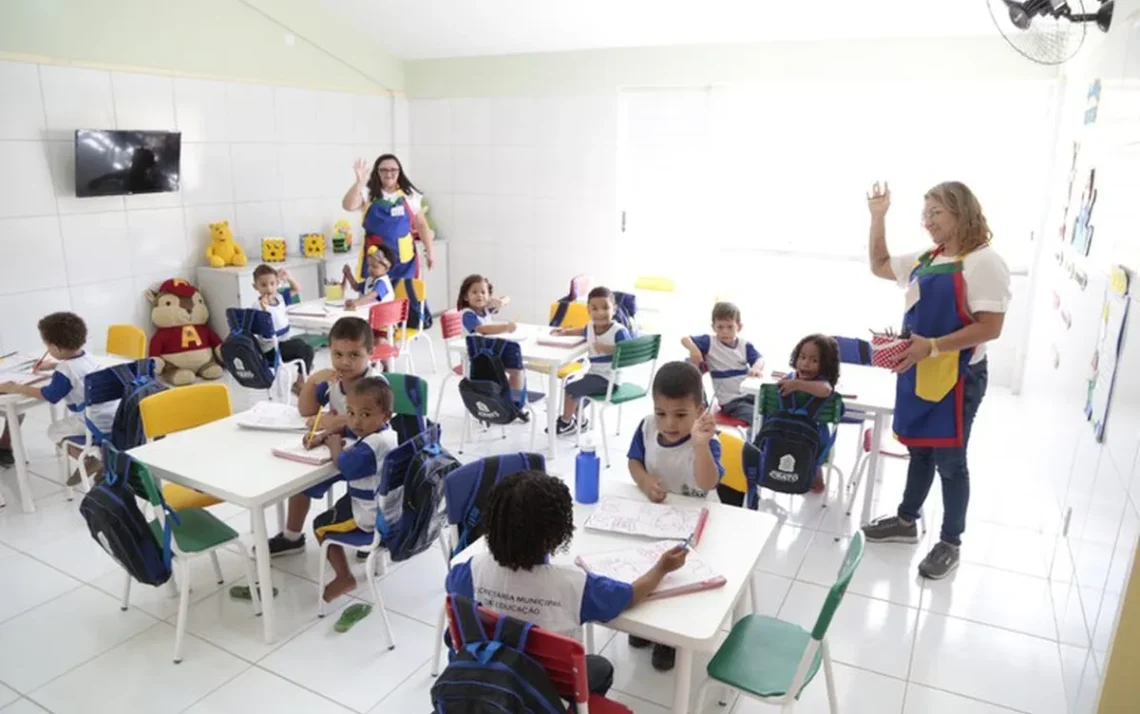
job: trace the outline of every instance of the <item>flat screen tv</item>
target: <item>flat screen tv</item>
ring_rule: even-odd
[[[168,192],[179,190],[181,136],[179,132],[108,130],[82,130],[75,131],[75,158],[76,196],[83,197]]]

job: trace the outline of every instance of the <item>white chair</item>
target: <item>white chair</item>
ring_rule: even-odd
[[[378,578],[387,574],[387,553],[381,543],[381,526],[383,522],[382,513],[378,508],[374,530],[370,533],[359,529],[347,532],[332,532],[325,534],[321,544],[321,554],[318,579],[318,618],[325,617],[327,604],[323,597],[323,591],[328,553],[328,548],[334,544],[346,549],[355,549],[359,552],[367,553],[365,564],[366,577],[374,604],[374,609],[378,611],[382,619],[387,650],[395,648],[395,642],[391,627],[391,623],[377,584]],[[379,492],[373,495],[379,501]]]

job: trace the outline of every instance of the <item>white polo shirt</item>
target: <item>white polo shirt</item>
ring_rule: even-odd
[[[626,458],[641,462],[648,473],[659,478],[666,491],[687,496],[704,497],[707,493],[695,484],[695,453],[691,436],[686,436],[676,443],[664,444],[657,430],[655,419],[651,417],[642,420],[635,433]],[[721,446],[715,435],[708,444],[720,477],[725,474],[721,459]]]

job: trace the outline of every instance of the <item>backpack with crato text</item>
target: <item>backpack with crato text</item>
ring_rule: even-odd
[[[383,544],[394,562],[403,561],[432,547],[438,539],[443,523],[443,483],[446,476],[461,465],[440,443],[440,426],[432,424],[411,439],[404,441],[386,455],[382,464],[380,493],[387,497],[401,498],[402,508],[400,518],[394,523],[384,522],[382,510],[378,510],[378,526]]]

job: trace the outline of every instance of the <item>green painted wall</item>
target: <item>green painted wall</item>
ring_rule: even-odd
[[[375,48],[375,42],[321,11],[317,4],[306,0],[0,0],[0,55],[43,57],[81,62],[164,70],[188,74],[366,91],[403,89],[403,63]],[[289,31],[296,35],[292,47],[284,40]]]

